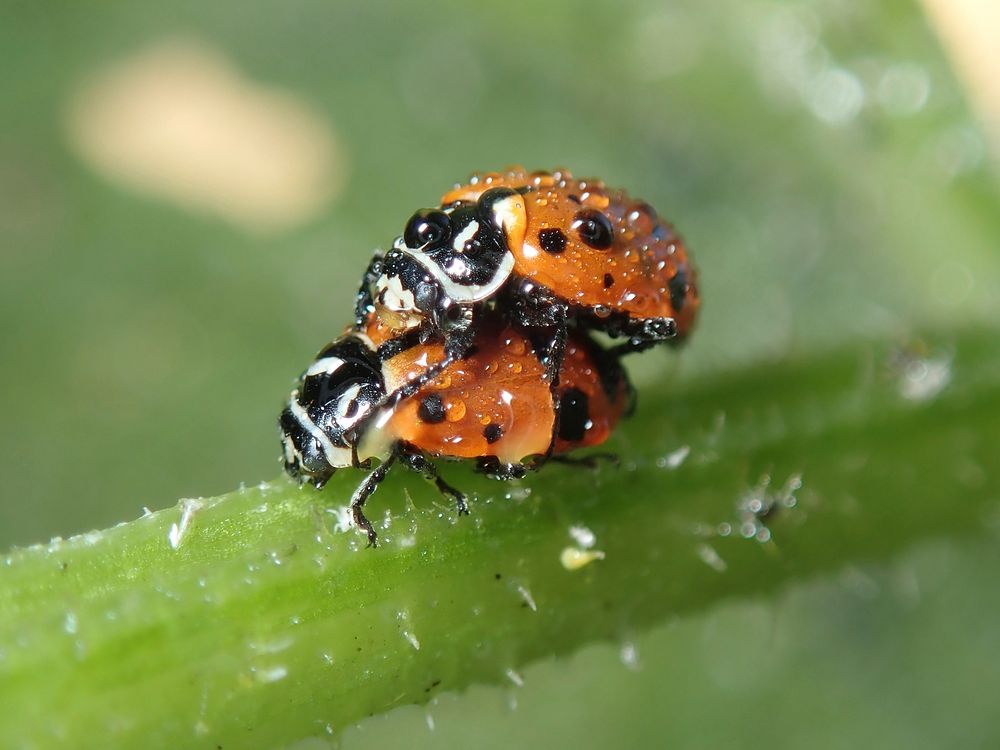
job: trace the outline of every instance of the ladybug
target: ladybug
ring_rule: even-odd
[[[412,345],[386,359],[379,354],[394,332],[374,315],[362,329],[354,328],[322,350],[300,379],[279,419],[285,469],[293,477],[321,488],[340,467],[368,467],[373,459],[381,462],[361,483],[350,500],[354,524],[366,533],[371,547],[378,537],[363,511],[363,505],[397,461],[418,473],[455,501],[460,514],[468,513],[465,496],[441,478],[432,458],[475,459],[477,471],[498,479],[522,478],[552,447],[556,460],[589,463],[592,459],[573,459],[563,454],[578,448],[602,444],[634,403],[633,390],[619,361],[581,331],[574,331],[567,340],[557,394],[561,417],[556,428],[556,413],[542,363],[527,336],[495,314],[490,314],[479,324],[478,333],[464,359],[449,364],[411,398],[386,409],[383,397],[447,358],[442,342]],[[372,417],[363,431],[354,429],[367,416]]]
[[[627,339],[613,350],[617,355],[642,350],[662,341],[679,342],[691,332],[700,304],[696,276],[683,241],[652,207],[594,179],[575,179],[567,170],[528,173],[523,167],[512,167],[505,171],[478,174],[444,194],[439,208],[416,211],[388,253],[376,252],[363,278],[355,309],[359,326],[373,312],[397,332],[419,333],[415,341],[443,340],[445,356],[438,363],[387,396],[388,407],[410,397],[472,346],[485,311],[498,307],[526,333],[542,356],[546,378],[555,396],[569,328],[574,325]]]

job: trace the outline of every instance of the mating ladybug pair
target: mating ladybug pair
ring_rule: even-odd
[[[354,327],[323,350],[302,376],[280,418],[286,471],[321,487],[338,468],[369,466],[373,458],[380,462],[356,490],[351,503],[354,521],[374,545],[377,536],[361,508],[396,460],[423,475],[467,512],[464,495],[443,481],[428,457],[473,458],[479,470],[501,479],[515,478],[573,449],[603,443],[632,402],[632,391],[618,357],[663,342],[679,342],[690,332],[700,303],[694,275],[683,242],[650,206],[596,180],[576,180],[566,171],[528,173],[519,167],[500,173],[479,174],[443,195],[440,208],[417,211],[387,254],[377,252],[366,270],[356,302]],[[625,341],[605,349],[590,336],[596,331]]]

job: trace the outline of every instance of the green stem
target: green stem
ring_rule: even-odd
[[[359,533],[336,529],[337,514],[361,474],[341,471],[322,494],[279,481],[168,509],[108,530],[12,552],[0,564],[0,747],[278,747],[307,736],[332,733],[364,717],[478,683],[507,683],[523,664],[600,639],[626,638],[635,630],[730,596],[751,594],[845,563],[881,557],[926,536],[977,532],[989,521],[1000,493],[999,474],[987,470],[1000,443],[1000,337],[992,329],[948,337],[930,350],[944,352],[920,381],[922,362],[893,363],[889,345],[865,345],[818,360],[772,364],[721,379],[643,396],[637,417],[623,427],[613,448],[622,453],[622,467],[589,470],[553,465],[517,485],[492,483],[453,463],[443,467],[449,479],[473,493],[472,517],[460,517],[415,476],[396,471],[369,503],[383,546],[367,551]],[[604,557],[571,571],[562,561],[576,525],[591,530]],[[757,500],[775,507],[764,520],[750,512]]]

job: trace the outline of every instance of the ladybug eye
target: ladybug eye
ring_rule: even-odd
[[[614,229],[609,218],[601,212],[593,209],[586,209],[577,213],[571,226],[575,230],[582,241],[593,249],[606,250],[612,246],[614,238]]]
[[[439,210],[422,210],[413,215],[408,222],[404,231],[404,243],[411,248],[419,248],[429,244],[435,244],[447,239],[451,232],[450,220],[446,214]]]

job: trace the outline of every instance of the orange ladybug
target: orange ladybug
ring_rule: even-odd
[[[679,341],[691,333],[700,305],[697,277],[682,239],[649,205],[595,179],[576,179],[566,170],[530,173],[520,166],[503,171],[478,174],[444,194],[440,208],[416,211],[387,255],[377,252],[364,275],[355,310],[359,326],[373,313],[398,334],[417,334],[413,341],[441,340],[445,356],[434,366],[387,395],[387,407],[410,397],[471,347],[486,311],[497,308],[524,332],[542,354],[545,377],[553,392],[558,383],[568,334],[572,325],[627,339],[613,350],[617,354],[640,351],[662,341]]]
[[[633,402],[632,388],[616,357],[605,351],[585,333],[574,329],[566,343],[555,404],[537,351],[525,334],[493,314],[486,316],[463,360],[449,363],[411,398],[386,408],[383,397],[446,359],[443,343],[416,344],[386,358],[378,356],[393,339],[394,330],[374,315],[324,349],[301,377],[280,417],[285,469],[293,476],[321,488],[337,469],[380,462],[356,490],[350,502],[354,521],[374,546],[378,537],[361,509],[395,462],[409,466],[457,502],[460,513],[468,512],[464,495],[441,478],[431,458],[474,459],[478,470],[498,479],[521,478],[552,450],[559,457],[573,449],[603,444]]]

